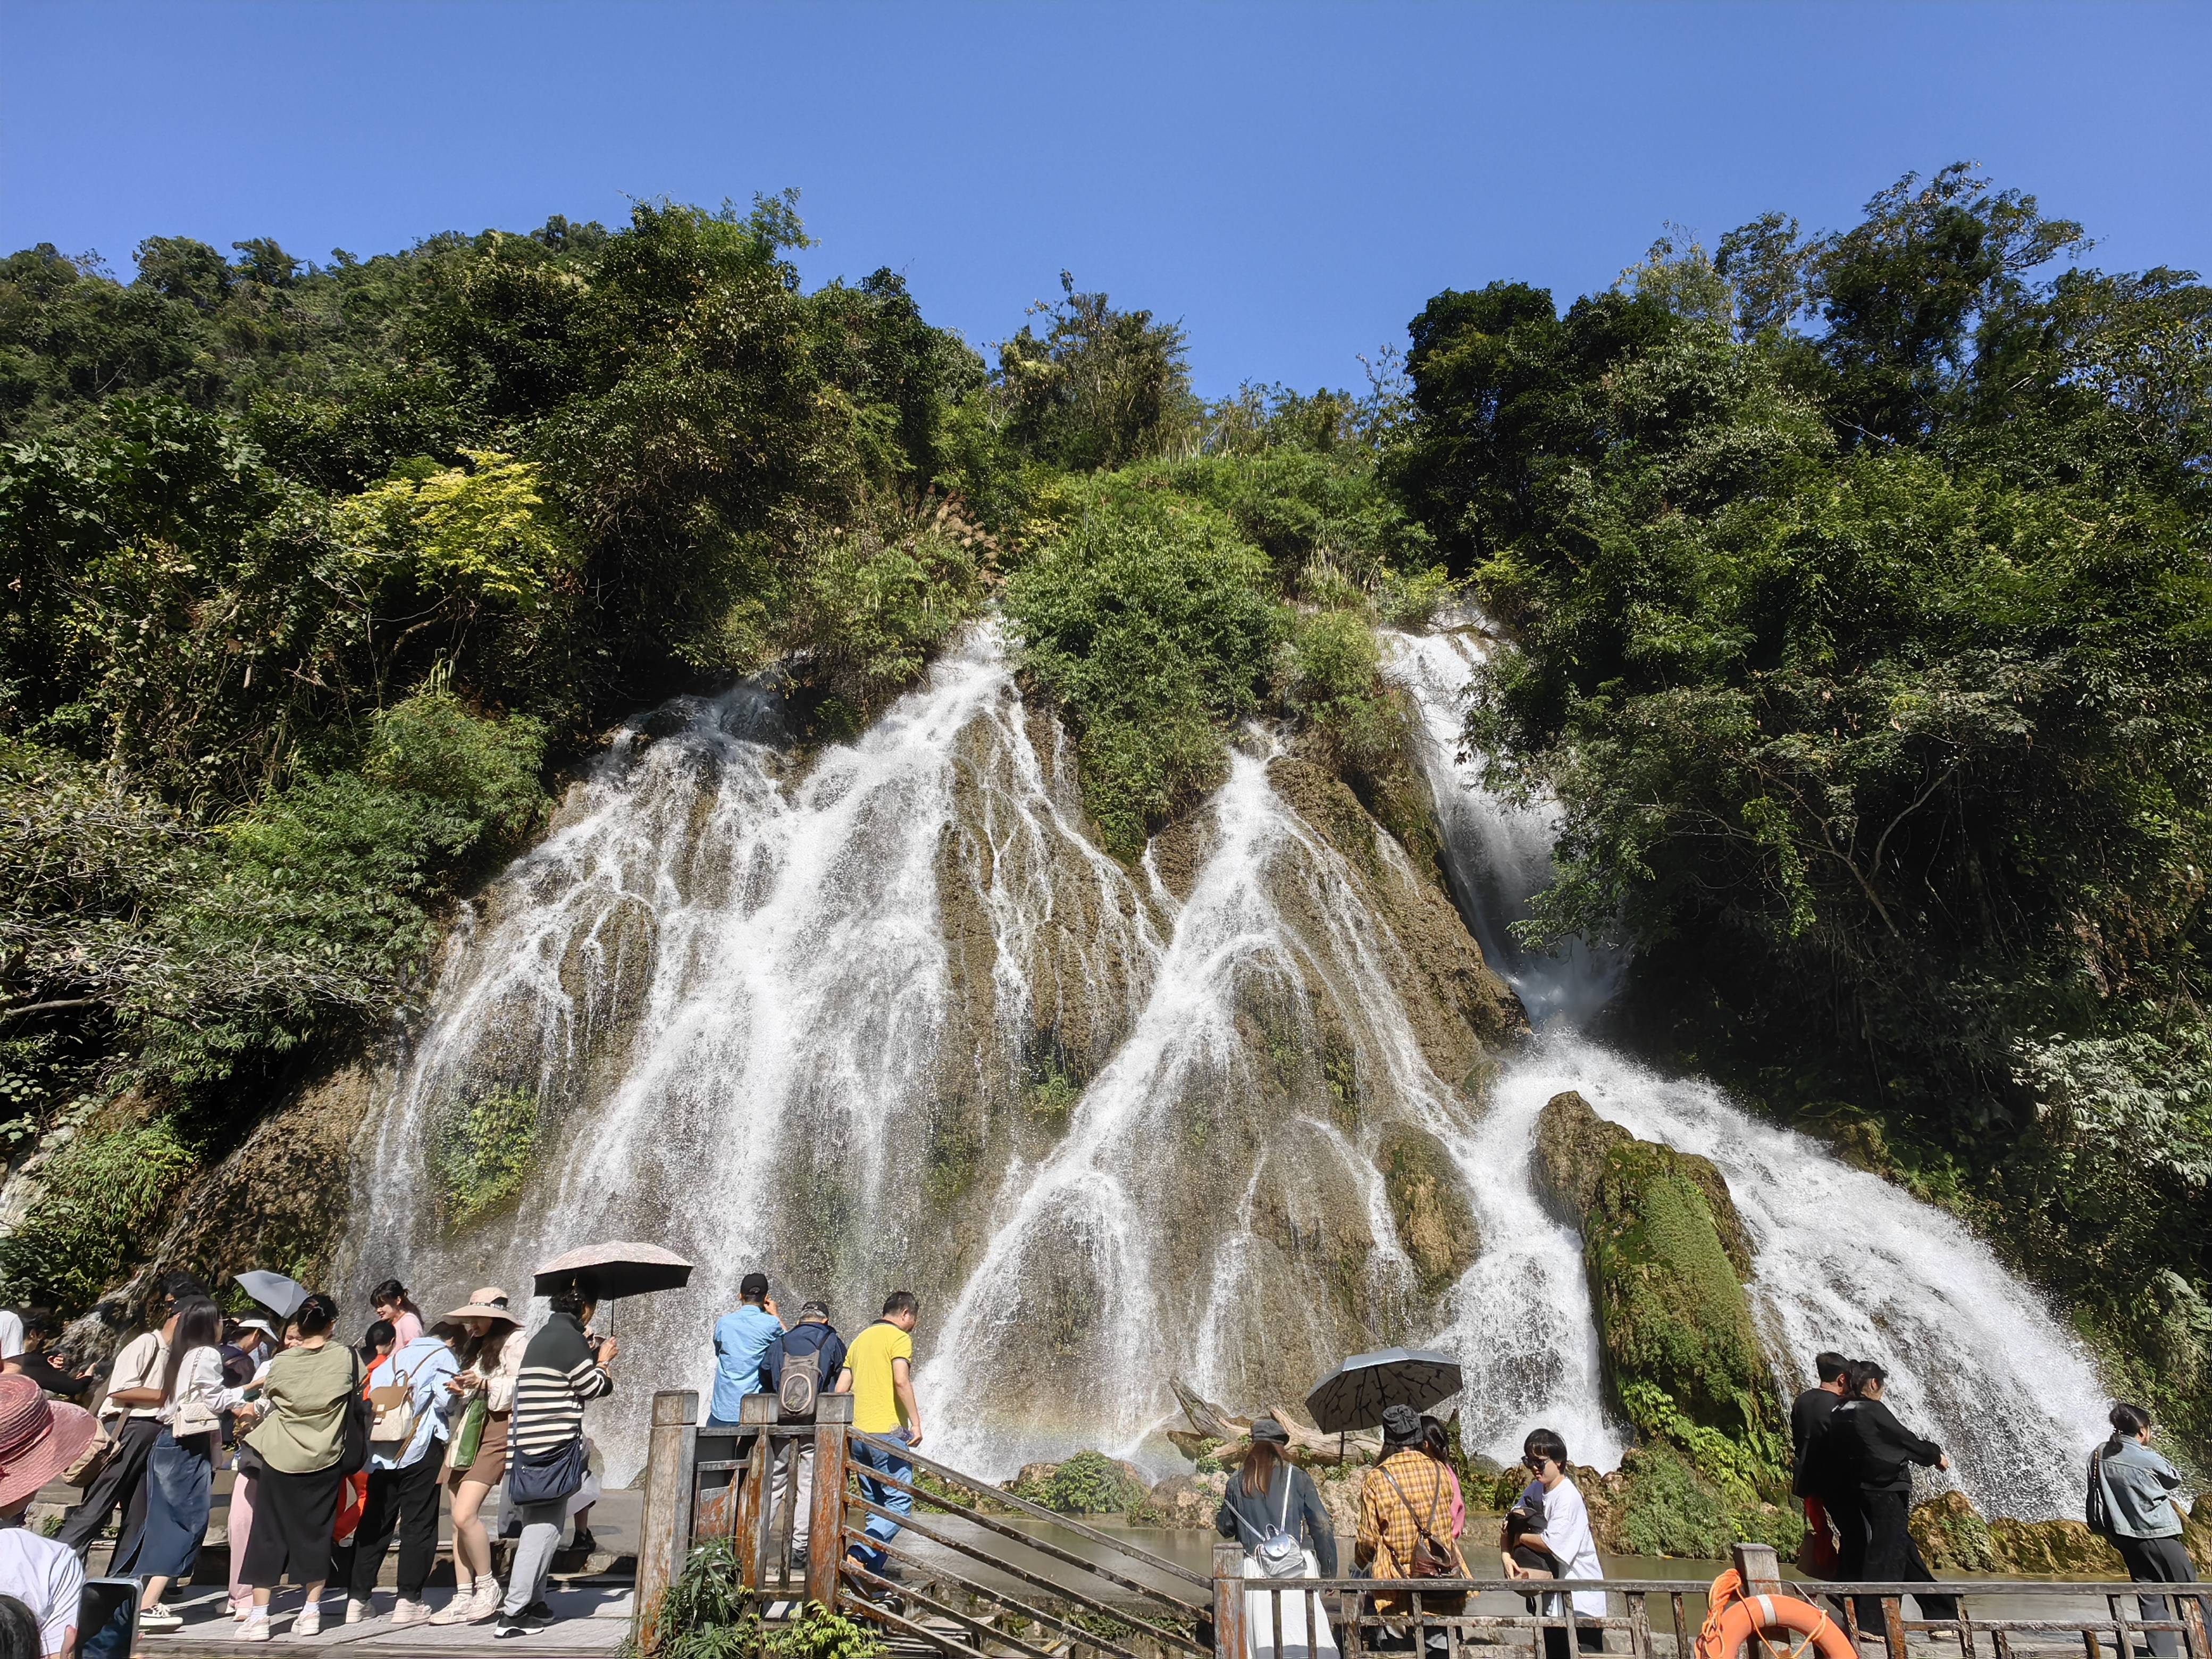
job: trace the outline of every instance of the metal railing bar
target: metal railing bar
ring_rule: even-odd
[[[986,1597],[1011,1611],[1060,1632],[1073,1643],[1092,1647],[1121,1659],[1138,1659],[1134,1654],[1073,1624],[1005,1594],[951,1573],[945,1573],[890,1540],[876,1540],[876,1547],[887,1554],[920,1571],[945,1578],[975,1595]]]
[[[1155,1569],[1211,1591],[1213,1581],[1134,1545],[1076,1522],[1069,1518],[999,1489],[982,1486],[974,1479],[925,1457],[893,1441],[854,1431],[852,1437],[879,1448],[966,1490],[1050,1522],[1085,1538],[1127,1555]]]
[[[925,1625],[904,1618],[864,1595],[840,1595],[840,1603],[848,1605],[853,1614],[899,1630],[950,1655],[960,1656],[960,1659],[989,1659],[988,1656]],[[842,1577],[854,1580],[869,1580],[896,1595],[899,1587],[860,1566],[848,1563]]]
[[[1151,1623],[1132,1613],[1097,1600],[1079,1591],[988,1555],[978,1549],[915,1521],[912,1516],[900,1516],[860,1497],[849,1499],[863,1509],[892,1521],[944,1547],[969,1556],[1032,1585],[1080,1604],[1095,1612],[1194,1655],[1205,1656],[1207,1650],[1178,1632]],[[1210,1616],[1210,1609],[1186,1609],[1197,1616]]]
[[[875,1471],[855,1468],[854,1473],[868,1480],[907,1492],[914,1498],[960,1516],[1011,1540],[1194,1617],[1208,1612],[1208,1608],[1181,1601],[1167,1592],[1132,1579],[1017,1528],[951,1499]],[[1213,1581],[1183,1574],[1180,1575],[1212,1589]],[[1086,1528],[1074,1528],[1079,1535],[1097,1537]]]

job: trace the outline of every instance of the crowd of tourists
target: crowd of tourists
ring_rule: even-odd
[[[526,1340],[505,1291],[487,1285],[429,1323],[397,1280],[377,1285],[369,1297],[376,1316],[356,1346],[338,1339],[338,1307],[328,1295],[308,1293],[283,1321],[224,1318],[198,1281],[178,1273],[161,1281],[161,1322],[122,1346],[104,1381],[51,1364],[7,1363],[0,1383],[0,1596],[22,1602],[40,1628],[41,1653],[66,1651],[90,1548],[119,1516],[107,1575],[139,1581],[138,1628],[166,1632],[185,1622],[164,1601],[170,1586],[191,1575],[209,1524],[217,1467],[234,1471],[227,1524],[229,1611],[246,1642],[270,1640],[275,1600],[287,1585],[301,1591],[290,1632],[319,1633],[326,1587],[343,1589],[346,1625],[373,1617],[373,1592],[395,1541],[398,1549],[393,1625],[490,1623],[496,1638],[527,1636],[552,1618],[544,1595],[560,1537],[574,1517],[573,1545],[590,1549],[589,1509],[599,1491],[582,1427],[585,1403],[611,1392],[617,1342],[586,1333],[598,1298],[587,1274],[556,1289],[544,1324]],[[40,1488],[58,1478],[83,1490],[51,1540],[19,1524]],[[438,1550],[441,1497],[450,1498],[456,1595],[434,1612],[424,1598]],[[497,1581],[483,1504],[496,1489],[515,1551],[505,1589]],[[52,1326],[36,1312],[21,1321],[23,1340]],[[76,1402],[95,1389],[94,1410]]]

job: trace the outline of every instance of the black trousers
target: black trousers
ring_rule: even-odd
[[[438,1475],[441,1462],[434,1440],[417,1463],[400,1470],[373,1470],[370,1474],[364,1510],[356,1534],[349,1595],[362,1601],[370,1597],[394,1533],[398,1536],[398,1594],[404,1600],[420,1601],[436,1557],[440,1488]]]
[[[161,1427],[153,1418],[128,1417],[116,1433],[117,1448],[97,1479],[87,1488],[83,1500],[69,1512],[56,1539],[83,1559],[118,1503],[125,1510],[120,1538],[129,1538],[143,1528],[146,1505],[145,1480],[149,1453]]]
[[[1860,1494],[1865,1521],[1866,1543],[1862,1572],[1851,1577],[1876,1583],[1933,1582],[1933,1576],[1920,1554],[1907,1528],[1910,1493],[1896,1492],[1869,1492]],[[1923,1619],[1948,1620],[1958,1617],[1956,1598],[1946,1595],[1915,1595]],[[1878,1634],[1883,1629],[1883,1617],[1879,1597],[1856,1596],[1857,1619],[1862,1630]]]
[[[1547,1659],[1571,1659],[1568,1632],[1563,1628],[1546,1628],[1543,1632]],[[1576,1647],[1584,1653],[1601,1653],[1604,1650],[1604,1634],[1603,1631],[1578,1626],[1574,1632]]]
[[[1864,1577],[1867,1537],[1867,1525],[1862,1496],[1856,1489],[1847,1491],[1820,1493],[1818,1497],[1837,1533],[1838,1578],[1845,1581]]]
[[[2139,1583],[2191,1583],[2197,1582],[2193,1564],[2179,1537],[2144,1539],[2115,1536],[2112,1540],[2119,1551],[2133,1580]],[[2179,1609],[2170,1609],[2166,1596],[2138,1596],[2140,1617],[2150,1620],[2180,1620]],[[2161,1659],[2172,1659],[2181,1652],[2177,1632],[2152,1632],[2148,1638],[2151,1653]],[[2203,1610],[2204,1598],[2195,1598]]]

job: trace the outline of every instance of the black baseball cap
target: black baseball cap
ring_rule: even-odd
[[[757,1272],[744,1275],[739,1286],[741,1297],[748,1298],[766,1297],[769,1289],[769,1281],[765,1274]]]

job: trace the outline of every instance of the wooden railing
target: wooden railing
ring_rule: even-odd
[[[1431,1659],[1468,1659],[1462,1648],[1504,1646],[1546,1659],[1547,1638],[1578,1656],[1585,1632],[1636,1659],[1690,1659],[1707,1589],[1697,1580],[1547,1581],[1534,1602],[1528,1580],[1246,1579],[1239,1546],[1218,1543],[1206,1574],[1151,1553],[1127,1537],[1048,1510],[889,1441],[850,1428],[850,1396],[823,1396],[815,1425],[777,1425],[774,1396],[750,1396],[738,1431],[700,1426],[695,1394],[655,1395],[635,1595],[638,1629],[649,1643],[661,1597],[699,1540],[731,1540],[743,1581],[769,1605],[805,1598],[874,1624],[905,1647],[918,1644],[957,1659],[1207,1659],[1215,1652],[1257,1659],[1314,1659],[1304,1633],[1326,1628],[1346,1656],[1411,1650]],[[1984,1579],[1917,1584],[1784,1581],[1771,1547],[1741,1545],[1735,1556],[1747,1595],[1790,1595],[1823,1610],[1863,1653],[1877,1644],[1887,1659],[1955,1646],[1961,1659],[2013,1659],[2061,1650],[2088,1659],[2127,1659],[2147,1646],[2212,1659],[2203,1607],[2193,1595],[2174,1595],[2161,1619],[2144,1617],[2137,1600],[2187,1586]],[[800,1445],[812,1448],[810,1546],[803,1572],[793,1567],[775,1473]],[[1906,1597],[1957,1596],[1957,1619],[1905,1618]],[[1973,1610],[1996,1598],[2046,1602],[2049,1617],[1993,1616]],[[858,1447],[881,1449],[912,1465],[907,1480],[860,1467]],[[1607,1594],[1606,1615],[1578,1613],[1571,1596],[1577,1589]],[[878,1516],[899,1528],[890,1541],[863,1536],[868,1520]],[[850,1556],[856,1544],[886,1559],[880,1571]],[[1866,1630],[1856,1617],[1862,1598],[1881,1610]],[[895,1492],[914,1504],[907,1515],[880,1500]],[[1795,1637],[1779,1644],[1775,1659],[1807,1645]]]

